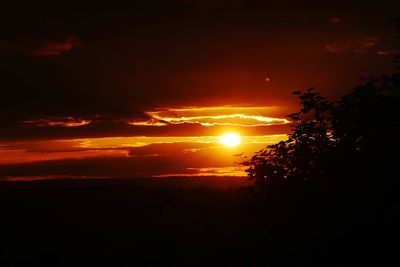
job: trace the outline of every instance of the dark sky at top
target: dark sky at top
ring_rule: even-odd
[[[332,97],[337,96],[351,89],[360,75],[377,74],[393,70],[390,54],[395,49],[394,26],[389,21],[399,15],[400,1],[281,1],[201,0],[148,1],[112,1],[3,1],[0,5],[0,49],[1,127],[14,127],[17,122],[30,119],[69,116],[89,118],[99,115],[112,121],[122,118],[140,117],[145,110],[160,107],[236,105],[295,105],[297,100],[289,95],[291,91],[315,86],[320,91]]]

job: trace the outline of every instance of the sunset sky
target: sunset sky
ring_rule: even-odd
[[[291,128],[287,115],[297,110],[299,101],[290,92],[316,87],[319,92],[331,98],[338,97],[359,83],[359,76],[377,75],[394,71],[391,55],[397,52],[394,24],[389,21],[398,16],[399,4],[394,1],[309,1],[195,0],[149,1],[31,1],[24,3],[7,1],[0,4],[0,179],[82,178],[101,177],[193,176],[199,175],[244,176],[243,168],[237,164],[241,156],[249,155],[268,145],[284,139]]]

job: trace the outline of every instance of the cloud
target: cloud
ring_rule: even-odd
[[[381,39],[382,38],[376,37],[367,37],[363,39],[359,41],[358,40],[358,45],[355,51],[355,52],[360,53],[365,53],[369,50],[375,47],[380,43]]]
[[[341,24],[343,22],[342,18],[335,16],[333,18],[332,16],[329,20],[330,23],[335,25],[336,24]]]
[[[232,156],[232,152],[227,153],[217,152],[214,148],[200,153],[182,154],[177,152],[181,150],[181,147],[175,148],[169,144],[164,146],[169,146],[170,151],[168,155],[141,156],[109,156],[103,155],[79,158],[71,158],[25,162],[20,162],[12,164],[0,164],[0,179],[14,179],[30,177],[33,179],[45,176],[50,178],[57,177],[63,178],[80,177],[84,178],[99,177],[119,178],[142,177],[197,176],[246,176],[243,167],[235,164],[236,158]]]
[[[173,156],[131,157],[123,156],[98,156],[79,158],[71,158],[20,163],[12,164],[0,165],[0,179],[6,177],[54,175],[59,176],[59,175],[95,177],[112,177],[116,178],[131,177],[145,177],[176,173],[187,173],[189,168],[205,168],[209,166],[222,167],[228,167],[232,166],[234,159],[229,157],[213,156],[204,157],[204,154],[198,154],[194,153],[189,156],[186,154],[176,154]]]
[[[76,37],[72,35],[68,35],[64,40],[60,41],[48,41],[41,44],[36,48],[31,49],[28,53],[35,56],[58,56],[69,51],[75,47],[81,44],[80,40]]]
[[[335,42],[325,45],[325,49],[329,52],[334,53],[344,53],[350,51],[352,47],[352,44],[347,42]]]
[[[33,147],[32,150],[18,149],[0,149],[0,166],[5,165],[25,164],[33,162],[39,162],[60,160],[69,159],[82,159],[94,157],[116,157],[127,156],[128,152],[123,150],[115,149],[88,149],[86,150],[69,148],[70,150],[61,151],[61,149],[58,151],[53,148],[39,148],[35,151]]]
[[[68,35],[59,39],[55,40],[49,39],[44,38],[40,40],[28,40],[16,42],[0,42],[0,50],[14,51],[25,54],[41,57],[58,56],[67,52],[82,44],[79,38],[73,35]]]
[[[121,158],[129,157],[141,160],[141,158],[170,158],[175,160],[175,164],[179,164],[184,161],[190,167],[200,167],[207,166],[211,163],[225,166],[233,163],[232,155],[240,153],[245,153],[249,155],[273,143],[286,139],[287,135],[272,135],[270,136],[243,136],[241,144],[235,148],[228,148],[220,144],[219,136],[177,137],[129,137],[95,138],[68,140],[24,141],[25,142],[4,143],[0,145],[0,165],[6,165],[25,164],[35,162],[51,161],[71,159],[86,159],[95,157],[114,158],[116,157]],[[198,162],[201,166],[197,166]],[[82,175],[78,173],[75,175]]]
[[[156,175],[153,177],[177,177],[181,176],[185,177],[196,176],[233,176],[242,177],[246,176],[245,169],[247,168],[243,166],[235,166],[233,167],[216,167],[194,168],[187,168],[184,172],[180,173],[175,173]]]
[[[152,126],[130,125],[124,120],[112,121],[114,120],[96,121],[94,120],[90,123],[85,125],[73,127],[67,127],[63,125],[56,125],[50,126],[45,124],[40,126],[30,123],[9,123],[0,126],[0,143],[8,142],[42,140],[58,140],[62,139],[66,140],[96,138],[121,137],[168,137],[213,136],[227,132],[236,132],[242,135],[265,135],[284,134],[289,133],[291,128],[290,124],[248,127],[219,125],[209,126],[204,126],[200,124],[190,123],[174,124],[170,124],[163,126]]]
[[[376,54],[383,56],[391,56],[400,55],[400,50],[381,50],[376,52],[378,53]]]
[[[187,123],[192,124],[199,124],[203,126],[238,126],[245,127],[266,126],[288,124],[289,120],[282,118],[275,118],[264,115],[272,112],[272,111],[278,107],[245,107],[224,106],[220,107],[203,107],[181,108],[160,109],[160,110],[145,112],[151,118],[146,121],[134,121],[130,122],[131,125],[154,126],[165,126],[169,124],[183,124]]]
[[[25,123],[43,127],[48,126],[55,126],[72,127],[76,127],[83,126],[87,125],[91,123],[91,120],[82,119],[78,119],[73,117],[67,117],[63,118],[43,119],[39,119],[24,121],[21,123]]]
[[[358,53],[367,53],[374,48],[381,42],[381,38],[379,37],[366,37],[361,39],[355,40],[340,41],[332,42],[326,45],[325,46],[326,51],[330,52],[331,53],[351,53],[349,52]]]
[[[242,135],[258,135],[285,134],[290,131],[290,122],[280,115],[290,113],[286,107],[276,106],[267,107],[235,106],[217,106],[211,107],[169,108],[160,108],[145,112],[133,112],[124,114],[90,115],[85,114],[73,116],[47,116],[38,117],[33,114],[28,116],[26,113],[12,117],[6,116],[0,117],[0,141],[6,142],[30,140],[42,140],[73,139],[111,137],[136,137],[140,136],[151,137],[159,137],[168,136],[172,137],[187,136],[214,136],[229,131],[238,133]]]

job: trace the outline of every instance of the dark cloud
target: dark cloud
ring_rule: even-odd
[[[372,51],[376,51],[376,47],[378,46],[381,41],[382,37],[363,37],[365,38],[344,41],[334,42],[331,43],[326,45],[325,47],[328,52],[335,53],[349,53],[347,52],[356,53],[367,53]]]
[[[0,42],[0,52],[5,53],[19,53],[29,55],[42,57],[53,56],[58,56],[67,52],[76,47],[81,45],[79,38],[73,35],[68,35],[57,39],[59,40],[46,39],[46,37],[40,38],[29,39],[20,41],[6,41]]]
[[[42,44],[38,47],[31,50],[27,52],[35,56],[58,56],[64,53],[69,51],[75,47],[81,45],[81,44],[80,40],[76,37],[71,35],[64,40],[58,42],[54,41],[50,41]]]
[[[182,171],[185,167],[182,162],[172,158],[158,157],[146,157],[137,158],[129,157],[92,157],[94,158],[78,159],[72,159],[45,161],[21,164],[5,165],[0,166],[2,178],[18,176],[34,176],[57,175],[83,176],[92,177],[118,177],[149,176],[153,174],[173,173]]]
[[[339,17],[335,16],[333,18],[332,16],[329,20],[330,23],[333,24],[339,24],[343,23],[343,19]]]
[[[210,147],[210,145],[198,145],[191,143],[185,143],[183,144],[157,144],[148,146],[141,148],[132,149],[130,156],[103,156],[74,159],[49,160],[26,163],[18,163],[14,164],[0,165],[0,178],[24,176],[51,176],[92,177],[144,177],[156,175],[171,174],[180,174],[184,173],[191,174],[198,172],[194,169],[214,167],[215,168],[232,167],[235,161],[232,151],[223,151]],[[205,149],[192,152],[184,151],[192,148],[203,148]]]
[[[186,123],[182,124],[162,126],[133,126],[128,124],[127,121],[111,121],[102,121],[92,122],[86,125],[74,127],[66,127],[61,125],[51,126],[38,126],[30,124],[15,124],[1,127],[0,142],[6,142],[24,140],[68,139],[89,138],[110,137],[119,136],[123,137],[134,136],[212,136],[220,134],[227,131],[232,131],[241,133],[244,135],[257,135],[284,134],[290,131],[290,125],[279,125],[252,127],[224,126],[203,126],[199,124]]]

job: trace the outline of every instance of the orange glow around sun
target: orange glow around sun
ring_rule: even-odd
[[[241,155],[251,155],[257,151],[287,138],[286,132],[291,122],[281,116],[286,107],[276,106],[212,106],[203,107],[155,108],[146,112],[145,116],[140,116],[136,119],[119,119],[115,121],[118,130],[104,136],[93,134],[92,130],[103,123],[103,118],[94,116],[86,118],[72,117],[31,118],[20,123],[40,133],[46,133],[43,138],[35,138],[0,140],[0,179],[47,179],[79,177],[84,178],[154,176],[160,177],[179,176],[246,176],[245,168],[236,163]],[[74,165],[90,166],[96,162],[105,169],[96,168],[74,169]],[[40,171],[25,172],[25,166],[39,166]],[[172,162],[177,162],[177,166],[170,166]],[[61,165],[54,166],[53,161]],[[18,165],[24,166],[20,171]],[[49,138],[46,137],[49,130]],[[65,131],[67,135],[61,135]]]

